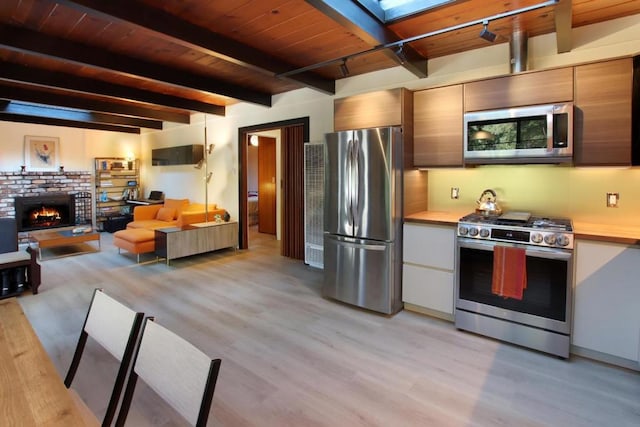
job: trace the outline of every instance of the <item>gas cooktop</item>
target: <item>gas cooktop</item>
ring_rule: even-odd
[[[498,216],[488,216],[478,213],[472,213],[461,218],[458,224],[458,237],[479,239],[483,240],[511,242],[531,245],[573,249],[573,230],[571,220],[566,218],[555,218],[540,216],[533,216],[526,212],[507,212]]]

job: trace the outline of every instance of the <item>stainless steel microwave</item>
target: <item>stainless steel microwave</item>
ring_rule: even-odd
[[[573,153],[573,103],[562,103],[561,104],[539,105],[506,109],[465,113],[464,118],[464,155],[465,163],[473,164],[494,163],[548,163],[571,162]]]

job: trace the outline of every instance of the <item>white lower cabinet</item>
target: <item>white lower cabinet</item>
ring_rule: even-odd
[[[621,244],[577,240],[575,255],[574,315],[573,321],[572,344],[581,348],[613,356],[612,362],[630,362],[625,364],[637,368],[640,361],[640,248]],[[618,361],[614,358],[620,358],[625,360]]]
[[[455,273],[455,228],[451,226],[404,224],[403,243],[403,300],[406,309],[411,309],[449,320],[453,318]]]

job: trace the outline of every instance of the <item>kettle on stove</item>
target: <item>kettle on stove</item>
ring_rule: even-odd
[[[480,197],[477,201],[478,207],[476,208],[476,212],[484,216],[493,216],[500,215],[502,211],[497,203],[497,196],[494,190],[490,189],[485,189],[482,193]]]

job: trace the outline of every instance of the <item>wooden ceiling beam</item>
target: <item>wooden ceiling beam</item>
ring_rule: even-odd
[[[271,106],[271,95],[267,93],[253,90],[205,76],[193,74],[187,71],[160,65],[160,64],[148,62],[59,38],[44,35],[38,32],[8,25],[0,24],[0,45],[10,49],[57,59],[74,62],[78,64],[101,68],[118,74],[130,76],[132,75],[172,85],[226,96],[244,101],[267,106]]]
[[[75,110],[37,105],[27,104],[20,102],[11,102],[2,108],[2,111],[9,114],[14,114],[35,117],[39,117],[71,121],[75,123],[78,122],[113,125],[118,125],[130,127],[142,127],[156,129],[162,129],[162,122],[144,119],[128,117],[110,114]]]
[[[95,112],[103,112],[148,119],[188,124],[190,123],[190,114],[186,113],[177,113],[138,106],[100,100],[89,99],[78,96],[75,96],[71,93],[61,94],[30,88],[19,87],[5,84],[0,80],[0,98],[3,98],[54,106],[59,106],[87,110]]]
[[[261,72],[272,77],[293,69],[297,67],[260,50],[241,43],[235,40],[178,18],[160,9],[151,7],[144,3],[137,0],[57,0],[58,3],[93,16],[98,15],[109,21],[115,20],[138,26],[154,32],[160,37],[246,68]],[[304,72],[285,78],[298,84],[329,94],[335,94],[335,81],[311,72]]]
[[[350,31],[373,47],[384,45],[402,40],[399,36],[378,21],[354,2],[341,0],[304,0],[308,3]],[[405,44],[402,50],[404,56],[395,54],[395,49],[382,49],[381,52],[420,78],[428,77],[427,68],[427,59],[409,45]]]
[[[54,88],[62,88],[92,94],[97,94],[110,97],[136,101],[186,110],[196,111],[225,116],[225,107],[184,98],[152,92],[127,86],[109,83],[99,80],[80,77],[66,73],[56,72],[20,65],[0,60],[0,79],[4,79],[46,86]]]
[[[39,124],[57,126],[69,127],[99,130],[117,132],[139,134],[141,133],[140,128],[113,125],[70,120],[20,114],[5,112],[4,109],[0,109],[0,121],[5,121],[23,123]]]

